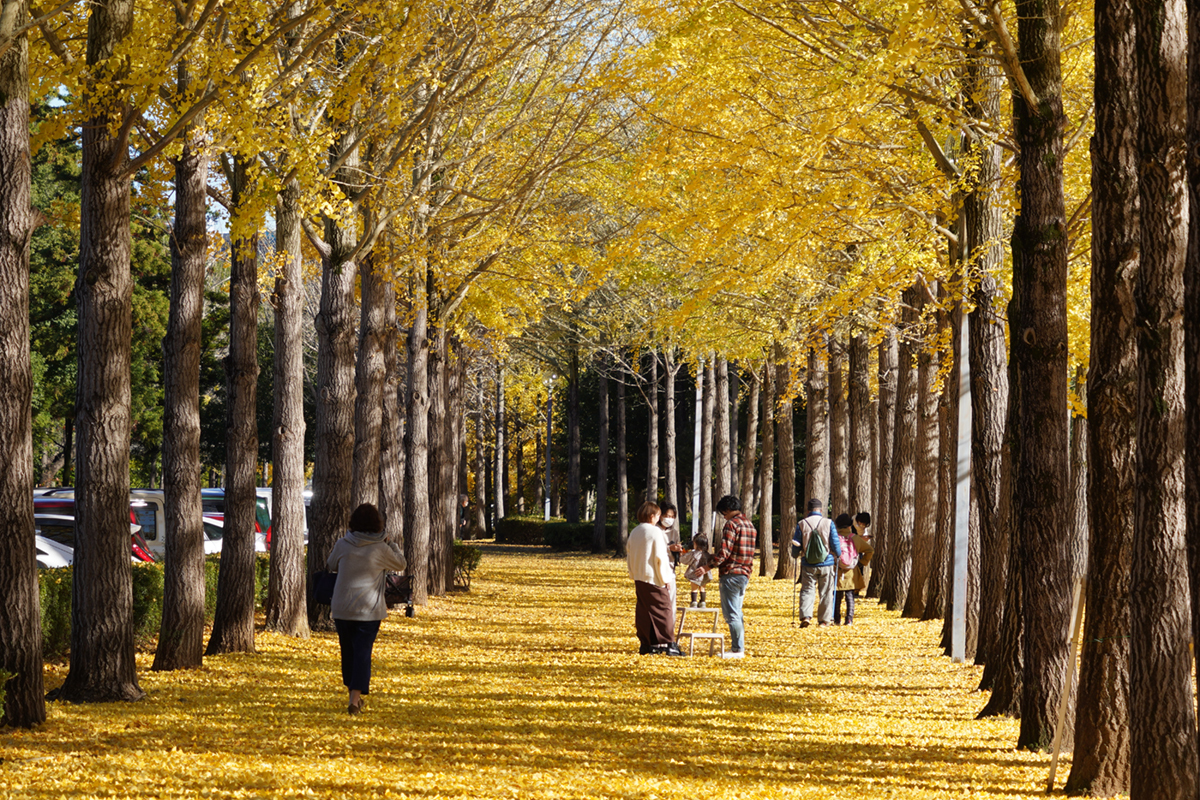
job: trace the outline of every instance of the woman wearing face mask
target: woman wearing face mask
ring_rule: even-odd
[[[683,550],[679,529],[677,525],[677,509],[673,504],[667,503],[660,504],[661,516],[658,524],[666,533],[673,566],[678,568]]]

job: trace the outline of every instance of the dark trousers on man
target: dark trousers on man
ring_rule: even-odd
[[[358,690],[363,695],[369,694],[373,645],[380,628],[380,620],[364,621],[334,619],[340,643],[342,676],[344,685],[351,691]]]
[[[848,590],[837,590],[834,609],[834,624],[842,624],[841,609],[843,596],[846,604],[845,624],[851,624],[853,620],[855,607],[856,591]]]

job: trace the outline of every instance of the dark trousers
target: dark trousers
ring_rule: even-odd
[[[856,591],[846,590],[838,590],[836,593],[834,609],[834,624],[842,624],[841,613],[842,599],[845,598],[846,610],[845,621],[847,625],[853,621],[856,595]]]
[[[638,638],[641,645],[640,652],[645,655],[656,649],[665,649],[667,645],[674,642],[674,605],[670,586],[656,587],[649,582],[635,581],[636,598],[635,623]]]
[[[334,619],[339,638],[343,684],[350,690],[358,690],[364,695],[369,694],[373,645],[380,628],[380,620],[363,621]]]

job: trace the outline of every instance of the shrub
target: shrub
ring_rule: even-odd
[[[495,527],[497,543],[524,545],[543,545],[543,528],[546,524],[541,517],[525,517],[507,516],[498,520]]]
[[[479,566],[482,560],[482,551],[479,547],[466,544],[456,540],[453,543],[453,561],[455,577],[455,586],[469,591],[472,574]]]
[[[71,593],[73,570],[70,566],[64,568],[39,570],[39,599],[41,615],[41,627],[43,643],[43,658],[48,659],[58,659],[65,655],[69,648],[71,613]]]
[[[6,685],[8,681],[15,677],[15,673],[10,673],[0,668],[0,716],[3,716],[3,710],[6,697]]]
[[[591,552],[593,543],[594,526],[592,522],[574,524],[565,522],[553,522],[545,526],[544,533],[544,543],[557,551],[584,551]],[[614,550],[617,539],[618,525],[611,523],[606,526],[605,540],[607,549]]]

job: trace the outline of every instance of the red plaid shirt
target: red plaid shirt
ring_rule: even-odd
[[[722,531],[722,535],[713,557],[712,566],[718,569],[720,575],[743,575],[748,577],[751,575],[757,539],[757,530],[744,514],[740,512],[726,521]]]

